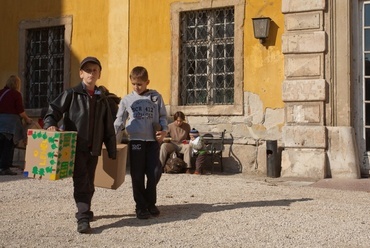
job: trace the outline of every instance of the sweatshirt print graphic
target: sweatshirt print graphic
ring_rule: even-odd
[[[131,107],[133,114],[133,118],[138,120],[142,119],[146,119],[150,120],[154,119],[154,115],[155,107],[150,101],[146,100],[142,99],[144,100],[138,100],[132,103]]]

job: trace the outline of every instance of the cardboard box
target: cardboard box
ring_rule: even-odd
[[[27,132],[27,141],[24,176],[34,178],[54,180],[70,177],[73,175],[75,155],[77,136],[77,132],[68,132],[48,131],[40,129],[29,129]]]
[[[126,144],[117,144],[117,155],[115,160],[113,160],[108,157],[108,152],[104,146],[102,150],[102,154],[99,158],[96,170],[94,182],[95,186],[104,188],[113,189],[117,189],[125,181],[126,170],[127,152],[128,148]]]
[[[42,128],[39,124],[38,122],[32,121],[32,123],[30,124],[25,123],[24,119],[22,119],[23,128],[24,128],[26,134],[28,130],[29,129],[42,129]],[[18,149],[23,149],[25,150],[26,148],[27,140],[26,138],[23,140],[19,141],[16,147]]]

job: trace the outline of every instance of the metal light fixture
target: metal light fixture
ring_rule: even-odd
[[[261,44],[265,43],[265,41],[269,34],[269,31],[271,19],[268,17],[260,17],[258,18],[252,18],[253,23],[254,37],[257,39],[259,39]]]

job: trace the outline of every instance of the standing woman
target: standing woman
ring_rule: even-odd
[[[27,115],[24,110],[23,102],[21,92],[20,94],[21,81],[19,77],[12,74],[7,81],[5,86],[0,92],[0,175],[17,175],[17,173],[12,171],[9,167],[12,165],[14,150],[15,145],[20,141],[25,138],[25,135],[22,123],[21,118],[23,118],[27,124],[31,124],[32,120]]]

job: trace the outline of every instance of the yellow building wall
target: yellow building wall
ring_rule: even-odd
[[[169,104],[170,100],[171,70],[171,35],[170,4],[179,1],[169,0],[161,0],[160,4],[156,1],[130,1],[130,21],[129,42],[130,46],[129,57],[129,66],[130,70],[136,66],[143,66],[148,70],[150,82],[149,88],[158,90],[162,95],[166,104]],[[195,2],[189,0],[181,2]],[[130,86],[129,91],[133,90]]]
[[[18,74],[18,26],[21,20],[36,20],[50,17],[73,16],[73,24],[71,50],[71,86],[76,85],[80,80],[78,75],[79,63],[85,56],[93,55],[99,58],[103,67],[102,76],[98,83],[107,86],[110,90],[118,95],[123,96],[132,90],[128,77],[129,71],[135,66],[141,65],[148,69],[151,82],[149,87],[158,90],[163,96],[166,104],[170,103],[171,67],[171,32],[170,5],[178,0],[161,0],[160,4],[155,0],[138,1],[122,0],[97,0],[93,2],[86,0],[63,0],[58,1],[42,0],[25,1],[21,0],[2,0],[0,11],[0,22],[9,24],[1,26],[0,35],[7,39],[0,39],[0,86],[4,85],[6,80],[10,74]],[[281,51],[281,36],[284,30],[284,18],[281,12],[281,1],[271,0],[246,0],[245,8],[244,39],[244,91],[250,92],[259,96],[265,108],[282,108],[283,106],[281,86],[284,78],[283,61],[283,55]],[[258,40],[253,37],[252,17],[269,16],[272,20],[270,35],[265,46],[260,44]],[[182,0],[182,2],[198,2],[193,0]]]
[[[128,6],[129,0],[99,0],[94,1],[84,0],[57,0],[35,0],[31,1],[19,0],[1,0],[0,17],[0,23],[8,23],[8,25],[2,25],[0,32],[1,37],[6,37],[6,39],[0,39],[0,53],[2,58],[0,60],[0,86],[4,86],[7,78],[12,74],[18,74],[19,39],[18,34],[19,30],[18,26],[21,21],[40,20],[38,19],[68,16],[73,16],[73,20],[71,50],[71,78],[70,85],[73,86],[80,82],[79,75],[79,64],[82,59],[87,56],[95,56],[101,61],[103,69],[101,78],[97,83],[106,86],[113,92],[117,94],[122,95],[127,79],[128,39]]]
[[[282,94],[281,90],[284,73],[283,68],[283,55],[281,51],[281,36],[283,32],[284,22],[283,16],[281,12],[281,1],[271,0],[247,0],[245,9],[244,38],[244,91],[248,91],[259,95],[264,105],[264,108],[283,108]],[[169,0],[162,0],[160,5],[157,1],[130,1],[130,21],[129,42],[130,46],[129,57],[129,68],[139,65],[146,67],[148,70],[151,82],[149,88],[157,89],[163,96],[166,104],[170,103],[171,52],[170,4],[179,1]],[[272,20],[270,36],[267,42],[266,46],[261,45],[258,39],[255,39],[253,34],[252,17],[269,16]],[[183,0],[180,2],[196,2],[198,1]]]
[[[98,84],[107,86],[109,90],[121,97],[132,91],[128,76],[129,71],[135,66],[141,65],[148,69],[151,82],[148,87],[158,90],[164,98],[165,104],[170,104],[171,85],[171,4],[179,0],[35,0],[30,1],[22,0],[2,0],[0,4],[0,55],[0,86],[3,87],[9,74],[19,74],[19,22],[24,21],[39,20],[43,18],[59,18],[65,16],[73,16],[71,46],[70,87],[80,83],[79,74],[79,63],[86,56],[95,56],[99,58],[103,66],[102,76]],[[201,130],[217,131],[226,129],[235,136],[234,151],[238,160],[247,167],[251,164],[251,159],[259,159],[254,157],[255,147],[249,148],[245,146],[245,142],[255,144],[255,136],[264,138],[267,132],[269,138],[280,140],[283,117],[282,85],[284,78],[284,61],[282,50],[281,37],[284,31],[284,17],[281,11],[281,0],[245,0],[243,68],[244,72],[243,85],[244,97],[244,106],[252,106],[254,118],[249,118],[251,113],[246,108],[242,116],[220,116],[223,118],[196,116],[190,122]],[[258,40],[253,37],[252,17],[269,16],[272,20],[270,35],[265,45],[261,45]],[[266,108],[276,109],[270,116],[266,115]],[[263,125],[264,117],[268,117],[269,125]],[[250,103],[248,98],[250,94],[256,95]],[[181,2],[200,2],[197,0],[181,0]],[[217,0],[204,0],[212,3]],[[263,110],[259,110],[262,104]]]
[[[265,108],[283,108],[284,104],[282,100],[282,83],[284,79],[284,58],[282,52],[282,47],[281,38],[284,31],[284,17],[281,11],[281,1],[271,0],[256,0],[247,2],[246,8],[244,54],[244,90],[257,94],[261,99]],[[254,38],[252,21],[252,17],[271,17],[270,34],[264,45],[260,44],[259,40]]]

